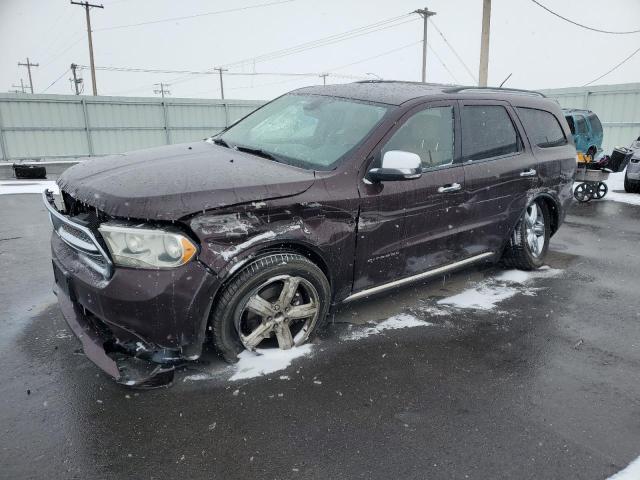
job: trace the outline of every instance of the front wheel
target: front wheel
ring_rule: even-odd
[[[292,253],[274,253],[258,259],[246,267],[225,287],[213,312],[211,321],[213,330],[214,343],[220,354],[229,362],[236,362],[238,353],[244,350],[254,350],[258,348],[274,348],[287,349],[304,344],[325,320],[330,301],[330,287],[326,277],[320,268],[304,256]]]
[[[515,228],[509,243],[505,250],[503,257],[503,263],[508,266],[524,270],[533,270],[539,268],[543,265],[548,249],[551,232],[550,225],[550,213],[545,203],[539,200],[534,200],[526,209]]]

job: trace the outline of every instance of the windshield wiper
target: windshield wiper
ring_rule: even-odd
[[[279,162],[280,160],[272,154],[268,152],[258,148],[247,147],[245,146],[235,145],[235,149],[239,151],[248,153],[263,157],[264,158]]]
[[[230,148],[228,143],[224,140],[221,138],[216,138],[212,141],[217,145],[219,145],[228,148]]]

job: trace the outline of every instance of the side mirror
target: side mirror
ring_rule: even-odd
[[[420,178],[422,174],[421,159],[419,155],[409,152],[397,150],[386,151],[382,159],[382,166],[379,168],[374,168],[369,171],[367,176],[370,180],[375,182],[409,180]]]

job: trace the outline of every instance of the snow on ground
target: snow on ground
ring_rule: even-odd
[[[417,327],[431,326],[433,324],[419,319],[412,315],[403,313],[391,317],[374,326],[363,329],[359,329],[348,333],[344,340],[357,340],[368,337],[372,335],[378,334],[386,330],[399,329]]]
[[[492,310],[501,302],[518,294],[531,296],[536,295],[537,288],[530,286],[533,280],[539,278],[547,278],[559,275],[562,271],[544,266],[536,271],[527,272],[519,270],[507,270],[496,276],[477,283],[474,287],[467,289],[460,293],[437,301],[438,305],[446,305],[461,309]]]
[[[54,194],[58,194],[59,190],[55,182],[55,181],[22,180],[16,180],[14,181],[0,181],[0,195],[7,194],[40,194],[47,188],[53,191]]]
[[[621,172],[619,173],[614,173],[610,174],[609,179],[605,182],[607,185],[609,190],[607,194],[604,198],[604,200],[608,200],[640,206],[640,194],[628,193],[624,192],[624,182],[625,172]],[[613,190],[615,190],[621,191],[619,192]]]
[[[640,479],[640,457],[629,464],[625,469],[610,477],[608,480],[636,480]]]
[[[285,369],[290,365],[292,361],[298,358],[310,355],[313,348],[313,344],[306,344],[287,350],[282,350],[278,348],[268,349],[257,349],[256,352],[244,351],[238,355],[239,361],[233,366],[235,373],[230,377],[229,381],[234,381],[253,378],[261,376]]]

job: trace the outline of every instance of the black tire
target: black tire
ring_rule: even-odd
[[[602,182],[598,182],[598,183],[594,190],[593,198],[598,199],[598,200],[604,198],[608,192],[608,187],[606,183]]]
[[[640,182],[636,181],[632,181],[628,179],[627,175],[625,172],[624,187],[625,191],[628,193],[640,193]]]
[[[312,284],[318,293],[319,311],[316,322],[309,336],[317,332],[325,322],[331,299],[331,291],[329,283],[321,269],[306,257],[293,253],[273,253],[260,258],[251,263],[235,276],[223,289],[211,314],[211,324],[213,331],[213,342],[219,354],[229,363],[237,363],[237,355],[246,349],[242,343],[236,327],[236,318],[249,296],[262,284],[272,278],[281,275],[293,275],[303,278]]]
[[[548,251],[549,241],[551,234],[551,218],[549,210],[545,202],[538,200],[534,200],[523,213],[512,234],[509,243],[505,249],[502,260],[503,265],[513,268],[524,270],[534,270],[539,268],[544,265],[544,260]],[[544,221],[544,244],[541,252],[537,255],[534,254],[527,240],[527,230],[525,224],[525,216],[529,207],[536,203],[542,214]]]
[[[589,184],[585,183],[580,183],[582,184],[578,184],[574,190],[574,196],[579,202],[584,203],[588,202],[592,199],[593,191]]]

